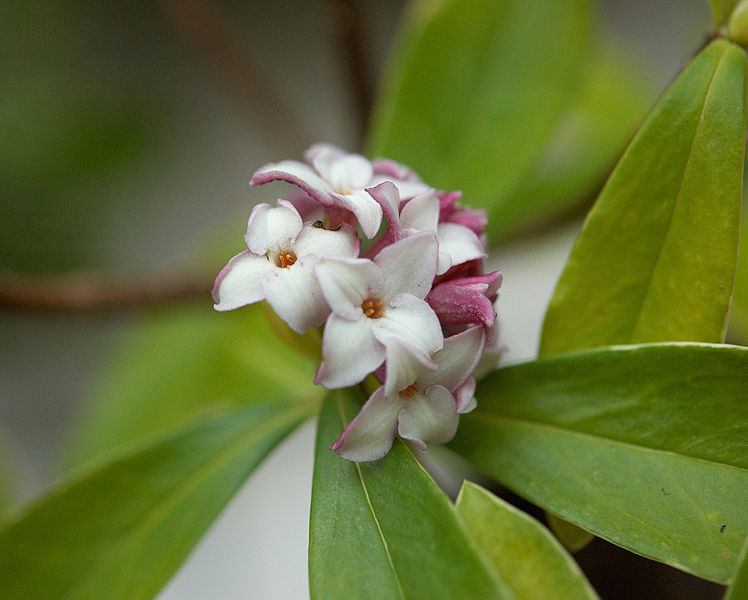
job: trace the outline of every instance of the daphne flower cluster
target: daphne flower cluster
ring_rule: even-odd
[[[279,199],[276,206],[258,204],[251,213],[245,238],[247,249],[232,258],[217,277],[213,291],[216,310],[224,311],[265,300],[294,331],[301,333],[324,324],[321,362],[314,382],[331,389],[353,386],[371,374],[381,383],[331,448],[344,458],[355,461],[374,461],[389,452],[396,434],[425,450],[426,444],[448,442],[456,432],[459,415],[475,408],[473,373],[486,347],[496,344],[494,303],[501,280],[500,272],[484,273],[486,213],[461,206],[459,192],[441,192],[429,187],[407,168],[390,160],[371,161],[329,145],[318,144],[306,151],[306,163],[289,160],[269,164],[256,171],[249,184],[258,185],[282,179],[300,188],[288,199]],[[367,239],[363,252],[359,229]]]

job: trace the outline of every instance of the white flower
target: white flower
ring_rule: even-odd
[[[291,159],[264,165],[253,174],[250,185],[258,185],[277,180],[282,180],[297,185],[322,205],[349,211],[356,217],[365,235],[369,238],[375,237],[381,224],[382,210],[378,202],[373,199],[366,189],[386,179],[401,188],[406,198],[426,190],[427,186],[419,181],[412,172],[389,161],[371,162],[362,155],[345,152],[333,145],[318,144],[311,147],[305,154],[308,165]],[[398,175],[406,179],[397,179]]]
[[[387,235],[390,241],[395,241],[421,231],[431,231],[436,233],[439,246],[439,258],[437,276],[445,273],[450,267],[472,260],[481,259],[487,256],[479,238],[471,229],[456,223],[440,222],[440,203],[436,190],[430,189],[403,203],[397,188],[392,184],[386,182],[368,190],[371,195],[381,206],[388,220]]]
[[[315,275],[314,268],[324,257],[354,257],[358,255],[360,242],[351,226],[345,225],[334,231],[318,227],[311,223],[304,224],[295,208],[286,200],[279,200],[276,209],[265,203],[255,206],[250,217],[245,239],[248,249],[233,257],[217,277],[213,291],[216,310],[226,311],[266,299],[276,312],[291,328],[300,333],[322,324],[330,312]]]
[[[332,311],[326,323],[323,339],[323,361],[314,381],[332,389],[349,386],[359,382],[387,360],[387,373],[385,388],[390,391],[405,388],[422,368],[435,368],[429,356],[443,345],[443,336],[436,314],[423,299],[431,288],[436,269],[437,245],[433,234],[425,232],[411,236],[384,248],[373,260],[332,258],[318,265],[315,270],[323,293]]]
[[[471,376],[481,356],[485,341],[484,327],[477,326],[459,334],[445,339],[443,349],[431,356],[437,370],[423,369],[412,384],[394,394],[388,394],[383,386],[377,389],[370,397],[355,418],[331,446],[341,457],[354,461],[371,461],[383,457],[391,447],[396,434],[411,441],[423,451],[429,443],[444,443],[452,439],[458,426],[459,414],[476,405],[472,396],[474,381]]]

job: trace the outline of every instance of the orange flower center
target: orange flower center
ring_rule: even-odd
[[[414,394],[420,390],[413,384],[412,384],[400,392],[402,394],[409,398],[413,398]]]
[[[279,262],[281,268],[288,268],[294,264],[297,260],[296,255],[292,252],[281,251],[279,255]]]
[[[372,319],[377,318],[384,316],[385,312],[382,308],[383,304],[381,300],[369,298],[364,300],[361,306],[364,313],[367,317]]]

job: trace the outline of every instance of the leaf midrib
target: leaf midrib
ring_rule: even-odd
[[[658,250],[657,255],[652,267],[650,276],[640,302],[635,322],[628,337],[628,341],[646,341],[638,339],[637,334],[644,311],[644,306],[648,298],[653,281],[660,267],[661,258],[671,232],[676,213],[682,194],[684,183],[691,164],[696,140],[703,123],[705,113],[715,78],[725,58],[730,50],[730,46],[725,46],[708,83],[700,113],[691,141],[685,166],[684,166],[677,194],[673,203],[666,230]],[[650,342],[659,340],[646,340]]]
[[[370,496],[360,466],[357,462],[352,462],[355,468],[371,515],[373,519],[379,535],[388,564],[392,573],[395,584],[397,588],[399,597],[403,600],[407,600],[399,578],[392,556],[390,552],[388,543],[385,537],[375,510],[371,502]],[[347,424],[343,410],[341,399],[339,396],[336,400],[337,409],[342,428],[346,428]]]
[[[142,531],[145,525],[157,523],[167,515],[170,510],[193,491],[221,465],[228,463],[265,435],[268,430],[279,429],[285,424],[301,419],[311,412],[309,406],[299,403],[292,406],[264,422],[261,432],[259,427],[254,427],[248,435],[243,435],[213,456],[183,479],[173,488],[156,500],[137,522],[134,527],[127,528],[118,534],[106,540],[99,548],[119,548],[126,547],[131,538]],[[116,552],[100,553],[98,557],[86,571],[96,573],[101,566],[116,559]],[[78,581],[74,581],[64,592],[63,599],[71,598],[79,590]]]
[[[487,421],[502,421],[519,424],[531,428],[543,430],[560,432],[580,438],[591,440],[616,446],[623,447],[686,459],[723,468],[731,469],[743,473],[748,473],[748,469],[728,463],[724,463],[674,451],[661,449],[616,439],[579,431],[568,427],[564,427],[517,417],[512,417],[490,413],[476,411],[469,415],[471,419],[481,419]]]

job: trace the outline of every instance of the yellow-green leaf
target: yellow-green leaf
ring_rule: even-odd
[[[457,509],[471,535],[490,559],[505,584],[510,588],[516,600],[536,600],[540,598],[563,598],[567,600],[590,600],[598,597],[574,561],[546,529],[531,517],[476,485],[465,481],[457,500]]]
[[[546,315],[540,353],[546,355],[582,348],[614,344],[672,340],[723,341],[734,279],[737,250],[744,144],[745,52],[728,42],[719,39],[703,50],[663,96],[623,156],[593,208],[574,247]]]

